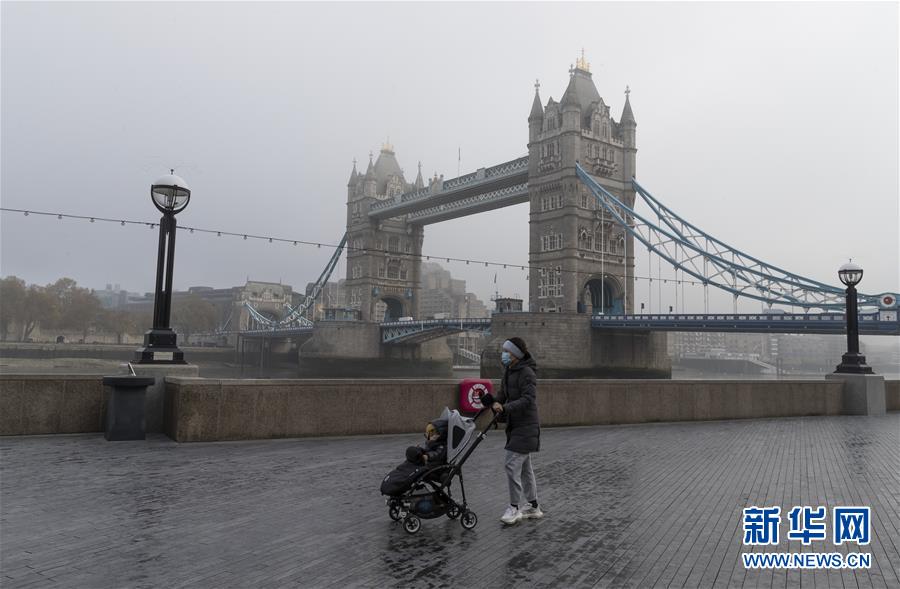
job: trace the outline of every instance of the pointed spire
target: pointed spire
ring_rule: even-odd
[[[570,105],[580,107],[576,85],[576,79],[574,75],[570,75],[570,81],[560,103],[563,108]]]
[[[535,94],[530,114],[528,118],[529,122],[530,121],[543,118],[543,110],[539,94],[539,90],[540,86],[539,80],[536,80],[535,85]]]
[[[348,184],[348,185],[352,185],[356,181],[358,177],[357,166],[357,161],[355,157],[353,160],[353,167]]]
[[[418,163],[418,172],[417,176],[415,180],[415,188],[420,189],[424,187],[424,181],[422,175],[422,165],[420,160]]]
[[[374,178],[374,168],[373,159],[373,154],[370,150],[369,157],[369,161],[366,173],[366,179]]]
[[[630,103],[629,97],[630,93],[630,87],[626,86],[625,94],[626,96],[626,100],[620,121],[620,123],[627,123],[636,124]]]

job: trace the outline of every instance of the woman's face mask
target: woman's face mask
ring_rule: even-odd
[[[505,366],[509,366],[512,360],[512,358],[511,354],[507,351],[503,351],[501,354],[501,363]]]

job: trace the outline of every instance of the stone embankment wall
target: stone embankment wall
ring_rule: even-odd
[[[446,406],[457,407],[458,382],[454,380],[414,379],[367,380],[351,379],[306,380],[228,380],[167,377],[164,429],[168,435],[179,442],[418,432]],[[539,405],[544,426],[586,425],[841,414],[842,384],[823,380],[744,381],[589,380],[540,380]],[[0,375],[0,435],[102,432],[107,393],[99,376]],[[886,381],[887,411],[900,411],[900,381]]]
[[[900,380],[886,380],[885,383],[886,411],[900,411]]]
[[[78,433],[103,431],[103,418],[106,412],[106,393],[101,376],[57,375],[0,375],[0,435]]]

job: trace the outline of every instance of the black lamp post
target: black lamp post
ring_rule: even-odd
[[[182,351],[177,347],[176,334],[170,327],[173,270],[176,226],[175,215],[186,207],[190,199],[191,191],[183,179],[175,175],[173,169],[170,174],[159,179],[151,185],[151,197],[154,204],[163,214],[160,222],[157,273],[155,290],[153,328],[144,335],[144,347],[136,350],[134,364],[185,364]]]
[[[840,268],[838,274],[842,283],[846,285],[847,352],[842,357],[842,362],[836,368],[836,373],[864,374],[873,374],[872,368],[866,364],[865,356],[859,353],[859,338],[857,300],[857,293],[855,285],[859,283],[863,275],[863,269],[851,261]]]

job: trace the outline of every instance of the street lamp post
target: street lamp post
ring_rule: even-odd
[[[856,284],[860,282],[863,275],[863,269],[852,261],[840,267],[838,274],[841,282],[847,286],[846,293],[847,348],[847,352],[842,357],[842,362],[836,368],[836,373],[862,374],[873,374],[872,368],[866,364],[865,356],[859,353],[859,340],[858,317]]]
[[[171,170],[170,174],[159,179],[151,185],[151,197],[155,207],[163,213],[160,223],[156,284],[155,288],[153,328],[144,334],[144,346],[136,351],[134,364],[186,364],[181,350],[177,346],[177,335],[170,327],[170,322],[176,224],[175,215],[186,208],[190,199],[191,191],[186,182]]]

